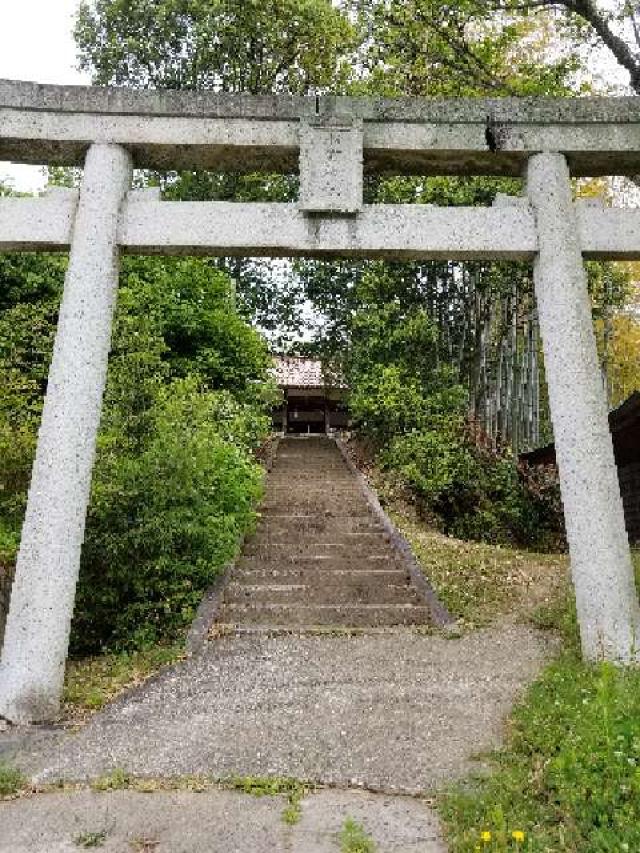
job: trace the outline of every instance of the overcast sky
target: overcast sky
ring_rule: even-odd
[[[36,81],[42,83],[79,84],[88,83],[87,77],[76,70],[75,45],[72,36],[73,19],[79,0],[0,0],[0,32],[2,36],[2,45],[0,49],[0,78]],[[9,177],[16,190],[31,191],[42,188],[45,184],[41,167],[17,166],[0,162],[0,179]]]

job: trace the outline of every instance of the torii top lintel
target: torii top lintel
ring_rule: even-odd
[[[362,154],[365,172],[383,174],[456,174],[521,175],[529,155],[547,150],[565,154],[573,175],[640,174],[640,98],[560,98],[451,99],[260,96],[181,91],[47,85],[0,79],[0,158],[17,162],[82,165],[87,148],[94,142],[118,143],[130,149],[137,167],[165,169],[197,168],[239,172],[262,170],[295,173],[298,169],[301,125],[362,129]]]

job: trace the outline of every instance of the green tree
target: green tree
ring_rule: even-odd
[[[72,639],[75,651],[95,651],[104,646],[129,647],[176,634],[189,620],[206,586],[235,552],[240,539],[252,524],[262,476],[253,454],[268,433],[274,388],[268,374],[271,361],[265,340],[242,320],[236,309],[233,288],[228,276],[213,266],[189,259],[124,259],[82,561]],[[0,548],[3,563],[15,552],[27,492],[54,337],[66,258],[46,255],[7,255],[0,257],[0,282],[4,305],[0,317],[0,368],[3,378],[0,400]]]
[[[496,12],[494,4],[467,0],[450,5],[428,0],[371,0],[371,2],[353,4],[359,13],[362,31],[370,35],[363,42],[360,61],[364,71],[360,86],[375,94],[450,97],[488,95],[566,94],[566,78],[576,69],[577,59],[570,54],[553,57],[546,49],[545,41],[534,37],[539,24],[526,18]]]
[[[94,84],[261,94],[284,93],[302,95],[315,92],[344,90],[353,73],[353,59],[358,33],[348,17],[329,0],[247,0],[156,0],[86,0],[80,4],[75,30],[81,68],[91,73]],[[236,280],[240,310],[277,340],[289,337],[284,329],[298,333],[301,329],[303,297],[296,281],[268,263],[244,259],[222,259],[216,263]],[[159,183],[166,198],[186,200],[293,201],[297,193],[297,176],[221,174],[186,171],[149,176],[150,183]]]
[[[82,69],[91,71],[95,84],[182,89],[211,89],[215,91],[260,94],[272,92],[299,94],[337,87],[351,75],[350,53],[355,44],[355,31],[348,19],[328,0],[186,0],[95,0],[80,4],[75,31]]]
[[[475,6],[485,8],[489,5],[496,11],[512,16],[524,16],[530,19],[542,16],[553,29],[557,41],[565,40],[569,50],[577,48],[591,48],[597,45],[605,47],[616,61],[629,75],[629,84],[636,94],[640,94],[640,10],[637,4],[626,0],[494,0],[490,4],[476,2]]]

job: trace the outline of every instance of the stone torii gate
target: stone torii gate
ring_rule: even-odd
[[[640,211],[618,210],[572,200],[570,177],[640,173],[640,104],[638,99],[543,99],[459,100],[260,97],[54,86],[0,80],[0,160],[85,167],[80,190],[55,189],[36,199],[0,198],[0,251],[71,250],[7,624],[0,674],[0,714],[16,723],[54,718],[59,707],[117,290],[119,253],[170,254],[532,260],[583,651],[587,658],[636,662],[640,616],[596,352],[583,258],[640,259]],[[300,172],[299,203],[284,204],[162,201],[155,190],[131,191],[132,168]],[[521,198],[499,197],[492,208],[362,204],[363,172],[381,174],[525,176],[527,193]]]

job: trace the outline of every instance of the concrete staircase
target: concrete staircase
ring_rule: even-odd
[[[249,628],[279,628],[300,630],[325,627],[364,628],[425,624],[430,622],[430,608],[412,581],[407,564],[372,510],[357,479],[348,467],[334,441],[319,436],[281,439],[267,483],[260,524],[254,537],[247,543],[226,587],[218,622]]]

